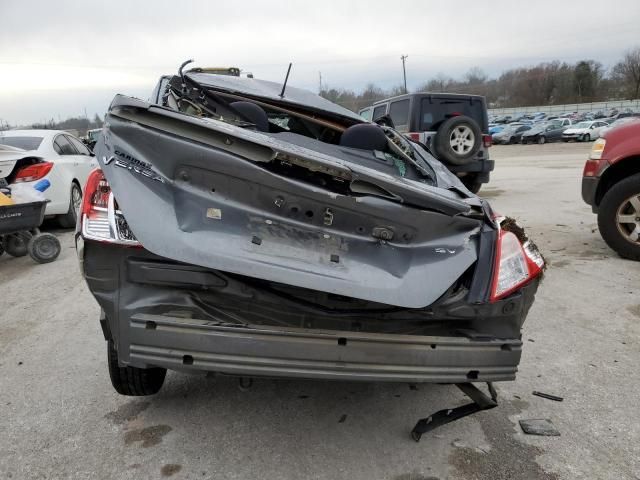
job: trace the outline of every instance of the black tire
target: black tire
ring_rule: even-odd
[[[120,367],[118,363],[118,356],[113,341],[108,341],[108,366],[110,378],[113,387],[119,394],[129,396],[143,396],[155,394],[160,390],[164,382],[166,374],[166,369],[157,367],[145,369],[130,366]]]
[[[77,183],[73,182],[71,187],[70,194],[69,208],[66,214],[59,215],[57,219],[59,224],[62,228],[74,228],[76,224],[77,218],[77,211],[75,206],[74,208],[74,195],[79,195],[80,201],[82,198],[82,193],[81,189]]]
[[[34,236],[29,240],[27,248],[29,254],[34,261],[41,264],[53,262],[59,255],[61,251],[61,246],[57,237],[49,233],[41,233]]]
[[[590,133],[589,135],[588,133],[583,136],[583,141],[589,142],[590,141],[591,141]]]
[[[1,238],[0,239],[0,256],[2,256],[4,252],[4,249],[2,245]]]
[[[546,142],[546,137],[543,135],[538,137],[537,142],[539,144],[545,144]]]
[[[26,231],[7,235],[2,237],[2,249],[8,254],[15,257],[21,257],[27,255],[28,251],[28,243],[32,237],[31,233]]]
[[[522,137],[521,142],[521,144],[526,145],[528,144],[528,142],[526,138],[524,137]]]
[[[460,179],[466,188],[473,193],[476,194],[479,192],[482,186],[482,182],[479,181],[479,174],[468,174],[460,178]]]
[[[640,195],[640,174],[635,174],[613,185],[605,194],[600,203],[598,215],[598,224],[601,235],[609,247],[618,253],[621,257],[633,260],[640,261],[640,240],[633,242],[625,237],[620,230],[617,218],[618,210],[626,203],[628,199],[635,195]],[[640,212],[636,211],[637,218],[640,218]]]
[[[471,162],[480,149],[482,144],[482,133],[479,126],[472,118],[465,116],[455,116],[443,122],[434,137],[434,148],[439,160],[454,165],[465,165]],[[466,145],[455,143],[452,137],[456,131],[466,131],[468,135],[468,139],[473,145]],[[454,149],[459,148],[459,150]]]

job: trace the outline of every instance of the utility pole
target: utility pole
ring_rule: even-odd
[[[323,92],[322,91],[322,75],[320,71],[318,72],[319,74],[319,93]]]
[[[405,61],[408,57],[408,55],[403,55],[400,57],[402,61],[403,72],[404,86],[404,90],[405,94],[409,92],[407,91],[406,74]]]

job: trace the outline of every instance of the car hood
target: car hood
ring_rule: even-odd
[[[496,138],[503,138],[508,136],[512,136],[515,132],[514,130],[503,130],[493,135],[495,139]]]
[[[565,134],[581,134],[586,133],[591,129],[587,128],[569,128],[564,131]]]
[[[162,257],[263,280],[407,308],[425,308],[445,293],[477,259],[478,233],[487,220],[486,205],[474,195],[452,182],[433,159],[439,187],[391,175],[372,168],[374,152],[343,148],[289,133],[263,134],[211,119],[198,118],[120,95],[114,99],[94,152],[132,231],[146,249]]]

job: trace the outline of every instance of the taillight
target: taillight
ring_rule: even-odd
[[[485,148],[488,148],[492,146],[492,142],[493,138],[492,135],[485,134],[483,135],[482,136],[483,144]]]
[[[544,266],[544,260],[535,247],[528,241],[523,245],[514,233],[499,229],[498,246],[490,299],[493,302],[509,295],[533,279],[540,275]]]
[[[412,140],[416,142],[419,142],[420,140],[420,133],[412,132],[406,134]]]
[[[131,246],[140,246],[122,213],[118,208],[112,191],[101,169],[95,169],[89,174],[85,187],[81,215],[81,232],[84,239]]]
[[[16,174],[15,178],[14,183],[25,182],[29,182],[39,180],[48,174],[52,169],[54,164],[51,162],[42,162],[19,168]]]

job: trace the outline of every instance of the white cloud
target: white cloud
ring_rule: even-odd
[[[62,109],[43,116],[67,115],[84,108],[74,97],[74,90],[95,91],[100,98],[108,92],[137,93],[151,91],[159,74],[173,72],[185,58],[196,58],[198,66],[239,66],[252,71],[259,78],[282,80],[288,61],[294,61],[291,84],[316,89],[320,70],[327,84],[357,89],[372,81],[387,87],[401,83],[400,54],[408,54],[407,72],[410,85],[416,85],[441,72],[456,76],[476,65],[493,75],[506,68],[548,60],[594,58],[609,64],[638,42],[636,27],[640,20],[640,1],[621,0],[603,16],[597,13],[602,9],[602,0],[518,2],[514,1],[440,0],[425,1],[407,0],[398,5],[386,0],[301,2],[271,1],[214,1],[122,0],[74,2],[67,0],[1,0],[0,5],[0,115],[12,122],[32,121],[33,113],[27,114],[21,93],[42,92],[40,110]]]

